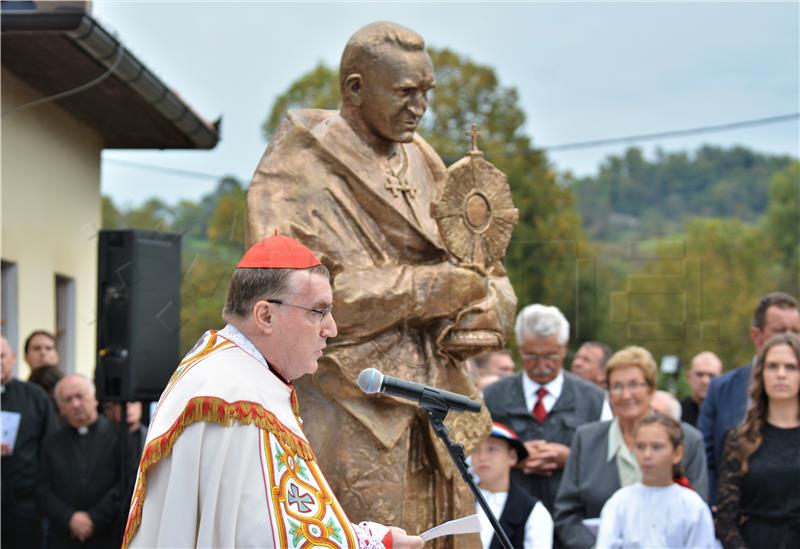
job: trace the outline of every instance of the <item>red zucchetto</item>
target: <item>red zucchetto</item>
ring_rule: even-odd
[[[275,235],[267,237],[258,242],[248,249],[238,264],[236,268],[271,268],[294,269],[305,269],[320,265],[319,259],[306,247],[292,238],[277,234],[277,229]]]

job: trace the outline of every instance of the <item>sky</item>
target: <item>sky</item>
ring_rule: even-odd
[[[260,130],[275,98],[320,62],[335,68],[347,39],[362,25],[378,20],[391,20],[416,30],[432,47],[447,47],[477,63],[494,67],[501,85],[516,88],[526,119],[525,130],[536,147],[717,125],[800,112],[800,2],[769,3],[541,2],[488,3],[424,2],[273,3],[263,2],[160,2],[94,0],[92,15],[207,121],[222,117],[222,139],[211,151],[141,151],[109,149],[103,152],[101,188],[118,206],[133,207],[154,196],[172,205],[182,199],[196,200],[215,188],[218,179],[230,174],[247,184],[266,146]],[[658,147],[667,152],[696,150],[702,143],[723,146],[743,145],[759,152],[800,156],[800,121],[792,121],[695,136],[637,143],[650,158]],[[595,174],[609,155],[623,153],[628,144],[547,153],[553,168],[582,176]],[[195,177],[166,172],[158,168],[205,174]],[[149,165],[157,169],[134,167],[120,162]]]

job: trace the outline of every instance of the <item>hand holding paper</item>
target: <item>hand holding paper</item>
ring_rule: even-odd
[[[480,523],[477,513],[469,516],[449,521],[435,527],[419,535],[426,541],[442,536],[449,535],[476,533],[480,532]]]
[[[17,412],[7,411],[2,411],[2,416],[0,417],[1,435],[0,442],[3,446],[3,455],[9,455],[13,453],[13,451],[17,435],[21,418],[21,414]],[[8,453],[5,452],[7,448]]]

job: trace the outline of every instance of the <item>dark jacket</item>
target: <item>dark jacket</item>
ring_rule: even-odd
[[[57,423],[55,414],[45,391],[40,386],[14,379],[7,383],[0,401],[4,412],[20,413],[20,421],[12,455],[2,457],[0,487],[2,491],[0,543],[4,549],[26,548],[41,546],[41,516],[35,502],[35,492],[39,459],[44,439],[55,431]]]
[[[88,434],[82,436],[72,427],[64,426],[44,441],[40,466],[40,484],[37,490],[37,500],[45,515],[49,518],[50,530],[49,549],[74,548],[104,548],[113,546],[114,526],[120,510],[119,482],[121,469],[117,434],[109,421],[102,414],[90,428]],[[94,524],[94,535],[83,543],[71,537],[69,527],[70,520],[75,511],[86,511]]]
[[[484,401],[492,416],[493,420],[504,424],[514,430],[523,441],[541,439],[570,446],[576,429],[583,424],[598,420],[601,415],[604,393],[594,385],[564,371],[564,381],[561,394],[542,425],[533,418],[527,407],[523,391],[522,376],[527,374],[522,372],[506,377],[487,387],[484,393]],[[510,483],[525,487],[529,493],[541,501],[551,514],[563,471],[557,471],[550,477],[524,474],[521,470],[513,469]]]
[[[2,507],[23,505],[34,511],[34,491],[36,483],[38,464],[43,441],[56,430],[55,414],[45,391],[37,385],[15,379],[12,379],[5,387],[1,402],[3,411],[19,413],[21,417],[13,452],[10,456],[2,457],[1,469],[2,473]]]
[[[510,483],[506,502],[498,521],[515,549],[524,549],[525,531],[526,524],[532,511],[538,500],[516,485],[512,483]],[[503,546],[495,533],[490,544],[490,549],[502,549]]]
[[[700,414],[697,426],[702,433],[707,456],[710,493],[710,502],[714,503],[716,499],[716,490],[725,437],[728,430],[741,422],[745,416],[748,400],[748,389],[752,372],[752,365],[746,365],[712,379],[707,395],[700,410]]]

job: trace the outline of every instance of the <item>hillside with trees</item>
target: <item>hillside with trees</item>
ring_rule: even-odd
[[[663,236],[682,230],[686,222],[693,217],[729,217],[752,223],[765,213],[768,204],[770,180],[775,173],[786,168],[792,161],[792,157],[766,155],[741,147],[725,148],[704,146],[692,153],[659,151],[652,161],[644,158],[640,149],[631,147],[621,156],[611,156],[604,162],[596,176],[580,178],[570,183],[576,196],[583,227],[593,239],[618,242],[631,237],[642,239]]]

